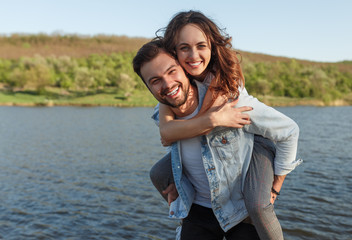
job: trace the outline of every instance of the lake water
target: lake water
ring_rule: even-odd
[[[149,180],[149,169],[165,152],[160,143],[158,129],[150,119],[152,108],[128,108],[98,107],[88,108],[72,107],[34,108],[12,107],[0,107],[0,239],[174,239],[177,222],[167,219],[167,205],[158,194]],[[352,107],[290,107],[277,109],[294,119],[300,127],[300,138],[298,156],[305,162],[287,177],[279,199],[276,203],[276,212],[284,230],[285,239],[352,239]]]

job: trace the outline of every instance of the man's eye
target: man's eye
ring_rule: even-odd
[[[155,79],[150,82],[151,85],[155,85],[155,84],[159,83],[160,79]]]

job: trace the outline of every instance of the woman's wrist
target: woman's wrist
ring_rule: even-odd
[[[279,194],[280,196],[280,192],[276,191],[273,186],[271,189],[271,192],[278,196]]]
[[[275,191],[279,193],[281,190],[283,183],[285,179],[286,175],[281,175],[283,176],[277,175],[275,175],[274,178],[273,186],[272,186]]]
[[[212,112],[208,114],[207,119],[208,124],[207,124],[210,130],[211,129],[212,129],[218,126],[218,122],[216,117],[214,113]]]

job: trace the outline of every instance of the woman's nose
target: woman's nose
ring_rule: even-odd
[[[189,57],[195,59],[199,56],[198,51],[195,49],[191,49]]]

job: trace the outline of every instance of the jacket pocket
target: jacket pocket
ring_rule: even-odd
[[[216,154],[215,158],[216,157],[223,161],[231,161],[229,162],[235,161],[235,157],[238,152],[239,147],[238,144],[238,132],[235,130],[230,130],[229,129],[222,131],[218,131],[211,136],[209,140],[210,147],[211,146],[214,150],[214,154]]]

